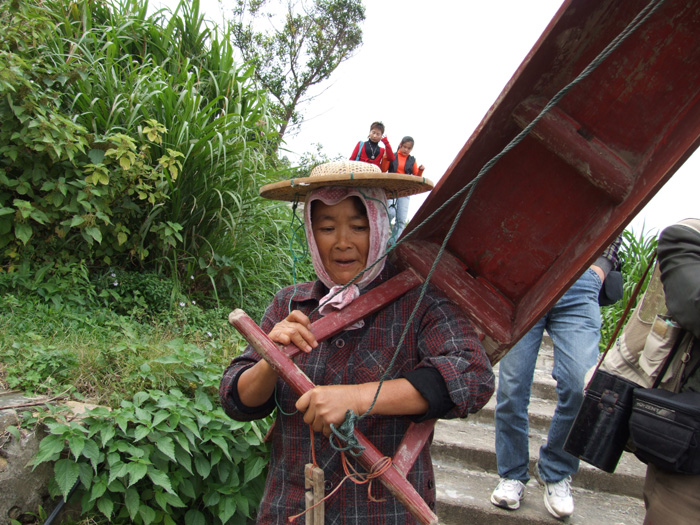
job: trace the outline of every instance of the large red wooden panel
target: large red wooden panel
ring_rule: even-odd
[[[455,274],[439,279],[486,337],[484,341],[492,361],[497,361],[535,322],[658,191],[700,143],[700,3],[696,0],[667,0],[588,77],[573,87],[521,143],[506,154],[479,182],[446,248],[454,262],[441,271]],[[637,0],[569,0],[562,7],[406,229],[405,236],[478,175],[484,164],[497,154],[538,114],[544,104],[574,79],[649,3]],[[411,237],[412,246],[398,247],[397,258],[404,266],[420,250],[432,251],[443,241],[462,201],[454,202]]]

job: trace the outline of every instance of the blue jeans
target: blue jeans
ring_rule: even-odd
[[[499,477],[519,480],[526,484],[529,479],[528,409],[537,358],[544,330],[550,335],[554,345],[554,362],[552,377],[556,380],[557,404],[548,432],[547,442],[540,448],[538,465],[540,478],[547,483],[555,483],[577,472],[580,460],[562,449],[565,441],[583,400],[584,378],[586,373],[596,362],[599,352],[598,347],[601,323],[598,296],[601,285],[599,277],[590,267],[570,288],[548,312],[500,361],[495,418],[496,437],[495,442]]]
[[[401,198],[388,200],[389,208],[388,212],[390,221],[396,219],[392,227],[392,237],[394,240],[398,239],[407,223],[408,210],[410,197],[399,197]]]

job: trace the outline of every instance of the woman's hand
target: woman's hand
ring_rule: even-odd
[[[331,422],[337,427],[344,421],[347,410],[351,409],[358,415],[362,415],[366,410],[363,401],[363,385],[330,385],[326,386],[318,386],[308,391],[299,398],[295,406],[300,412],[304,412],[304,420],[315,432],[322,432],[326,436],[330,436],[331,432],[330,426]]]
[[[308,317],[299,310],[294,310],[282,321],[276,324],[268,334],[271,340],[284,345],[294,344],[301,350],[308,353],[319,344],[310,329],[311,322]]]
[[[304,412],[304,421],[312,427],[314,431],[322,432],[327,436],[331,435],[330,424],[339,425],[344,421],[347,410],[351,409],[359,416],[363,415],[373,403],[379,385],[378,381],[356,385],[336,385],[318,386],[308,391],[299,398],[295,406],[300,412]],[[425,414],[429,408],[428,402],[411,384],[406,378],[399,378],[384,382],[371,413],[375,415],[389,415],[393,416]]]
[[[262,358],[258,363],[243,372],[239,378],[238,385],[238,394],[242,403],[250,407],[258,407],[268,400],[274,391],[278,376],[277,372]],[[293,343],[304,352],[309,352],[319,344],[310,330],[311,323],[308,317],[300,311],[294,310],[284,320],[276,324],[268,334],[272,341],[285,345]]]

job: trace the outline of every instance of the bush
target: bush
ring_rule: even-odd
[[[84,516],[114,523],[244,523],[255,513],[264,485],[267,449],[262,440],[271,420],[243,424],[229,419],[218,405],[218,384],[225,366],[244,344],[227,324],[223,312],[205,312],[190,303],[159,319],[155,325],[147,325],[104,308],[85,309],[74,306],[48,304],[36,299],[7,295],[0,297],[0,385],[49,396],[62,394],[105,406],[87,412],[80,422],[62,406],[24,413],[22,427],[30,429],[42,423],[47,431],[33,465],[53,461],[55,476],[51,486],[52,496],[66,496],[77,480]],[[19,427],[8,430],[19,437]]]
[[[602,323],[600,343],[599,344],[601,351],[607,346],[618,322],[630,300],[631,295],[636,285],[639,281],[651,258],[654,254],[657,246],[657,237],[644,232],[637,234],[630,230],[624,230],[622,235],[623,241],[619,253],[620,260],[622,265],[623,283],[623,298],[615,304],[601,308]],[[651,274],[651,270],[640,289],[638,299],[642,297]],[[633,304],[630,310],[635,307]]]
[[[40,267],[84,264],[105,274],[110,267],[152,272],[172,279],[172,286],[211,304],[234,301],[243,306],[249,290],[266,290],[268,297],[288,280],[290,259],[281,252],[287,244],[287,210],[277,203],[262,202],[256,190],[271,177],[276,161],[268,146],[276,134],[265,94],[254,88],[248,67],[236,64],[229,36],[203,20],[196,3],[182,2],[174,14],[161,11],[149,15],[144,3],[130,0],[103,2],[57,0],[20,2],[0,0],[0,142],[0,249],[3,253],[0,271],[14,272],[30,267],[29,279]],[[62,301],[59,291],[46,290],[49,300]],[[260,268],[267,274],[260,281],[252,277]]]
[[[80,422],[71,421],[56,411],[27,419],[24,424],[31,425],[41,421],[49,433],[41,442],[33,465],[54,461],[54,478],[51,487],[52,495],[66,497],[76,482],[79,486],[83,513],[88,515],[98,511],[111,523],[162,524],[188,523],[201,525],[244,523],[252,516],[264,486],[267,452],[263,445],[264,425],[257,422],[242,423],[231,420],[217,404],[216,395],[206,388],[198,387],[192,398],[179,390],[138,392],[131,401],[123,401],[118,409],[111,411],[102,408],[90,410]]]
[[[138,272],[128,271],[118,268],[109,268],[94,280],[95,292],[105,306],[110,308],[118,314],[129,315],[137,311],[147,312],[151,315],[156,315],[163,312],[170,311],[174,303],[180,298],[180,294],[173,281],[153,272]]]

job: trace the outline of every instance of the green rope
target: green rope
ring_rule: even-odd
[[[292,206],[292,215],[290,225],[291,234],[289,244],[289,249],[292,260],[292,274],[294,291],[290,298],[288,305],[288,313],[291,313],[292,299],[296,296],[297,286],[296,263],[304,259],[308,256],[308,247],[305,240],[304,231],[304,221],[297,215],[298,201],[296,197]],[[300,256],[294,248],[295,243],[302,247]]]
[[[356,457],[360,456],[365,447],[360,445],[354,433],[355,426],[359,419],[356,413],[349,409],[346,413],[345,419],[341,425],[336,429],[334,424],[330,425],[332,433],[329,437],[329,441],[332,448],[340,452],[347,452]],[[343,446],[336,443],[334,437],[336,437],[347,444]]]
[[[291,416],[297,413],[299,409],[295,409],[295,411],[289,413],[284,411],[281,406],[278,399],[277,393],[278,389],[277,390],[277,385],[275,385],[274,394],[274,398],[276,406],[279,412],[283,415],[287,416]]]

